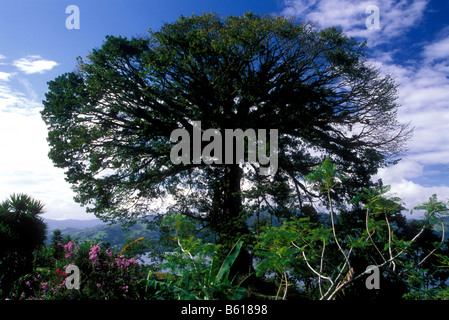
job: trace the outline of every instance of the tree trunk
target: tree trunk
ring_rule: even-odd
[[[235,219],[238,218],[240,213],[242,204],[240,183],[241,183],[242,174],[242,170],[238,164],[233,164],[225,167],[224,184],[224,193],[223,214],[223,218],[230,222]],[[243,227],[241,226],[235,226],[238,227]]]
[[[218,221],[214,221],[214,225],[219,237],[218,243],[222,245],[221,254],[223,258],[227,255],[237,241],[243,236],[247,235],[249,231],[248,229],[246,216],[242,210],[242,201],[240,184],[241,182],[243,171],[238,164],[232,164],[225,167],[223,190],[223,201],[222,214],[218,216]],[[231,279],[236,275],[240,277],[248,275],[252,269],[252,259],[244,244],[239,255],[233,265],[230,274]]]

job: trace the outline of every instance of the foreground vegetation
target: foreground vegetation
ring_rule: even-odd
[[[401,213],[403,209],[398,198],[388,196],[388,187],[361,192],[348,206],[359,205],[362,209],[358,215],[330,205],[326,214],[319,214],[311,208],[282,216],[259,215],[250,222],[251,234],[237,241],[225,257],[220,255],[220,248],[209,229],[201,227],[196,221],[178,213],[167,214],[158,223],[161,234],[159,241],[151,244],[153,263],[145,264],[136,259],[143,250],[148,250],[148,245],[142,237],[129,242],[120,249],[113,250],[107,243],[75,241],[55,230],[50,244],[45,244],[41,235],[45,228],[39,216],[43,208],[43,204],[25,195],[15,195],[1,204],[0,221],[1,250],[0,281],[2,299],[135,299],[141,300],[168,299],[356,299],[378,300],[387,299],[449,299],[447,284],[449,273],[448,247],[445,238],[443,219],[448,212],[448,205],[439,201],[435,195],[416,209],[423,212],[423,220],[408,220]],[[324,196],[329,196],[345,177],[327,160],[307,177],[307,181]],[[234,265],[243,245],[252,253],[253,268],[249,276],[233,272]],[[80,289],[68,289],[66,268],[74,264],[80,269]],[[379,288],[373,288],[367,285],[370,274],[368,266],[379,268]],[[441,236],[434,231],[437,224],[441,224]]]

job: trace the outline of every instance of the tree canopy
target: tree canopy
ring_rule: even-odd
[[[76,200],[104,220],[131,220],[159,209],[159,200],[171,198],[169,209],[195,218],[209,226],[230,249],[239,237],[247,233],[247,218],[252,213],[254,204],[261,208],[285,212],[301,209],[321,197],[304,183],[304,177],[326,158],[330,158],[346,175],[346,180],[333,196],[344,202],[371,183],[371,176],[383,165],[397,160],[411,132],[407,124],[398,123],[397,83],[388,75],[384,75],[368,62],[365,44],[348,37],[338,28],[317,29],[314,25],[280,17],[262,16],[248,13],[243,16],[222,17],[215,14],[192,15],[166,24],[158,31],[150,31],[146,36],[131,38],[108,36],[100,48],[96,48],[85,58],[80,58],[77,69],[50,81],[42,115],[49,129],[50,157],[56,166],[66,169],[66,176],[76,193]],[[257,163],[216,164],[194,161],[174,164],[169,155],[176,142],[169,139],[174,129],[184,129],[192,135],[195,121],[201,121],[203,129],[213,128],[223,133],[228,129],[278,129],[278,171],[267,176],[259,174]],[[202,148],[209,141],[202,141]]]

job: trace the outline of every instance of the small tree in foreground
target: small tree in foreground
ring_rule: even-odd
[[[46,237],[46,225],[43,220],[39,215],[44,212],[44,204],[25,194],[13,194],[7,199],[0,203],[0,295],[8,293],[13,282],[21,276],[32,271],[33,267],[34,251],[39,248],[43,244]]]

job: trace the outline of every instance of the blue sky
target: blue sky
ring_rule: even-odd
[[[0,201],[13,192],[25,192],[46,203],[46,217],[56,219],[84,219],[93,218],[73,201],[73,193],[64,179],[63,170],[54,168],[47,156],[46,128],[39,115],[48,81],[75,68],[77,56],[86,56],[92,48],[99,47],[106,35],[138,36],[150,29],[157,30],[165,22],[172,22],[182,15],[188,16],[205,12],[239,15],[251,10],[256,13],[291,16],[304,20],[313,20],[320,28],[339,24],[348,35],[368,41],[370,61],[384,72],[392,74],[399,83],[399,101],[402,106],[398,114],[400,122],[410,122],[415,128],[414,138],[408,144],[409,150],[397,166],[380,170],[377,176],[392,187],[392,191],[403,199],[407,207],[411,208],[436,193],[442,201],[449,199],[449,18],[449,2],[445,0],[287,0],[176,1],[98,0],[93,1],[31,0],[1,0],[0,8]],[[379,7],[380,29],[367,30],[366,19],[371,15],[365,11],[370,4]],[[66,29],[66,19],[71,15],[65,11],[70,4],[79,7],[80,29]]]

